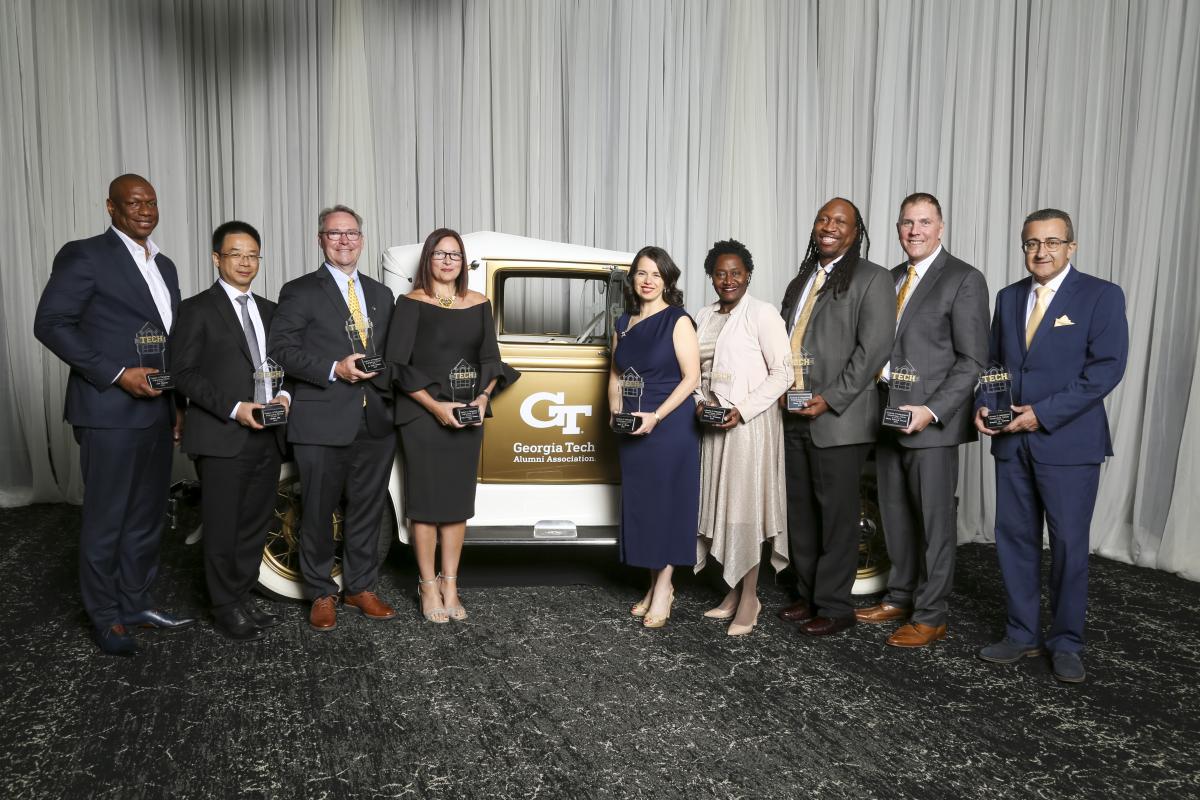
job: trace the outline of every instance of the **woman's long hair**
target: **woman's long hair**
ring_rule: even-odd
[[[460,264],[461,268],[455,283],[455,294],[460,297],[464,296],[468,288],[468,264],[466,258],[465,246],[461,237],[456,231],[446,228],[439,228],[430,233],[424,243],[421,253],[417,272],[413,282],[414,289],[419,289],[432,298],[434,282],[432,268],[432,254],[440,240],[447,237],[455,239],[463,256]]]
[[[640,310],[640,300],[633,291],[633,275],[637,268],[638,262],[644,257],[648,258],[656,264],[664,283],[663,298],[668,305],[682,307],[684,303],[683,292],[676,287],[681,271],[667,252],[658,246],[649,245],[640,249],[634,257],[623,284],[623,289],[626,311],[632,315]]]

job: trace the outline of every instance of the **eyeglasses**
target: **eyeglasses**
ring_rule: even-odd
[[[352,242],[358,241],[361,237],[361,231],[357,230],[329,230],[321,232],[322,236],[331,241],[336,241],[344,239],[345,241]]]
[[[431,253],[433,259],[438,260],[456,262],[460,261],[464,258],[462,252],[452,251],[446,251],[436,250]]]
[[[1028,254],[1034,254],[1043,246],[1047,253],[1056,253],[1062,246],[1071,243],[1065,240],[1054,238],[1044,240],[1031,239],[1022,242],[1021,246],[1023,251]]]
[[[250,264],[260,263],[264,259],[261,255],[237,252],[220,252],[219,255],[224,258]]]

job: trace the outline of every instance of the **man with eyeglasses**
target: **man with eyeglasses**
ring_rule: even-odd
[[[268,428],[256,416],[264,406],[256,401],[255,376],[269,359],[265,344],[276,304],[251,292],[251,284],[259,271],[261,238],[255,227],[236,219],[218,226],[212,236],[212,261],[219,277],[209,289],[181,303],[170,341],[176,384],[189,400],[181,449],[193,458],[200,479],[205,571],[215,629],[231,640],[242,641],[261,639],[265,630],[280,623],[280,617],[260,609],[250,595],[256,583],[268,526],[274,511],[281,456],[285,448],[282,426]],[[267,400],[287,406],[291,396],[282,391]]]
[[[83,603],[92,624],[92,637],[103,653],[129,657],[138,650],[129,628],[181,629],[194,623],[193,619],[177,618],[155,609],[150,589],[157,573],[160,540],[168,498],[174,442],[179,441],[182,418],[174,390],[154,388],[147,378],[167,363],[143,364],[134,340],[151,324],[153,339],[170,331],[180,296],[176,268],[150,238],[160,218],[157,197],[153,186],[140,175],[124,174],[110,182],[106,206],[112,225],[103,235],[67,243],[55,256],[52,274],[39,302],[34,323],[34,336],[70,366],[64,415],[79,445],[84,491],[80,536],[80,581]]]
[[[312,602],[308,624],[316,632],[336,628],[339,589],[331,573],[336,552],[332,516],[344,499],[342,527],[342,584],[344,604],[372,620],[392,620],[396,611],[373,592],[379,570],[378,539],[395,445],[389,369],[364,372],[358,360],[380,354],[395,300],[389,288],[356,269],[362,249],[362,218],[347,206],[337,205],[320,212],[318,241],[325,258],[318,270],[284,284],[268,337],[269,349],[286,373],[293,396],[287,432],[301,477],[304,499],[300,543],[300,565],[306,595]]]
[[[1079,271],[1070,263],[1077,247],[1070,215],[1055,209],[1042,209],[1026,217],[1020,240],[1029,276],[998,292],[991,330],[990,356],[1011,378],[1012,420],[997,430],[987,426],[990,410],[982,391],[977,399],[976,430],[991,438],[991,450],[996,462],[996,547],[1007,598],[1008,619],[1004,638],[981,649],[981,659],[1009,665],[1049,650],[1054,677],[1065,683],[1082,683],[1086,675],[1081,656],[1084,646],[1090,525],[1098,489],[1100,465],[1113,451],[1103,399],[1120,383],[1127,362],[1128,334],[1123,291],[1115,284]],[[1047,637],[1042,636],[1040,621],[1042,526],[1048,527],[1051,553],[1049,584],[1051,619]]]

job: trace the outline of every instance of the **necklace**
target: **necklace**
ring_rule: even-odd
[[[449,308],[453,306],[457,298],[455,295],[443,296],[435,292],[434,296],[438,305],[444,308]]]

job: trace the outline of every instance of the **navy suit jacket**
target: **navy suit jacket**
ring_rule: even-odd
[[[70,366],[64,417],[73,426],[100,428],[147,428],[164,418],[163,406],[171,406],[174,392],[166,392],[159,398],[134,398],[113,383],[122,368],[139,366],[134,337],[146,322],[152,322],[166,334],[166,327],[136,263],[119,236],[111,228],[98,236],[66,243],[55,256],[52,272],[36,311],[33,335]],[[170,294],[173,314],[181,298],[175,264],[161,253],[154,259]]]
[[[1034,462],[1059,465],[1098,464],[1114,454],[1103,399],[1118,385],[1124,373],[1128,351],[1128,332],[1123,291],[1116,284],[1082,273],[1073,266],[1054,296],[1027,350],[1025,343],[1025,310],[1033,280],[1030,276],[999,291],[990,334],[990,359],[1005,366],[1012,379],[1011,390],[1014,404],[1031,405],[1040,425],[1038,431],[993,436],[990,450],[996,459],[1014,459],[1023,441],[1027,441]],[[976,406],[985,404],[979,395]]]

